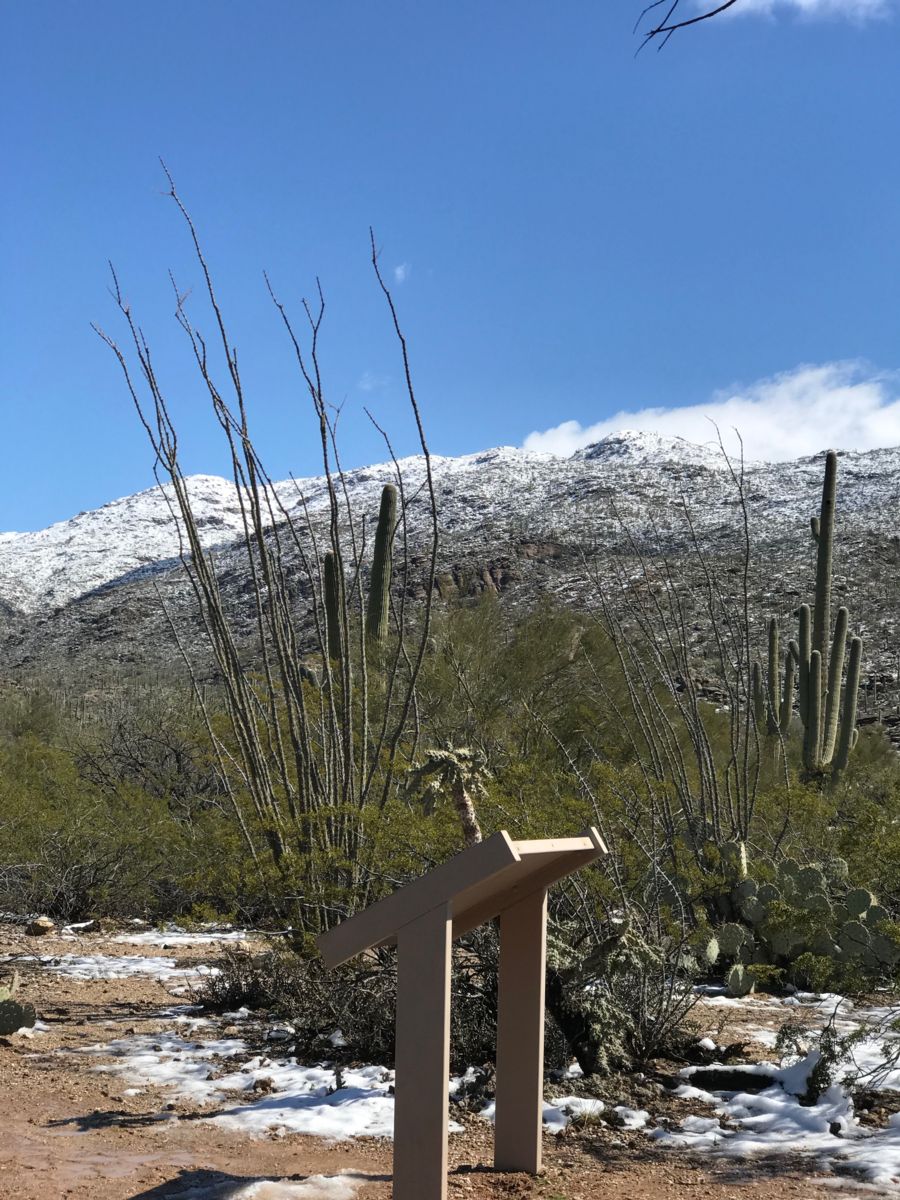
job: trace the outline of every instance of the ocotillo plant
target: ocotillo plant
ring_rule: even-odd
[[[392,540],[396,522],[397,500],[397,488],[391,484],[386,484],[382,492],[379,516],[375,537],[365,631],[372,642],[383,642],[387,636],[389,620],[390,587],[392,572]]]
[[[145,335],[113,274],[113,298],[124,325],[125,345],[97,329],[115,356],[153,451],[155,466],[168,484],[184,535],[183,563],[219,675],[225,718],[223,726],[209,718],[201,696],[197,696],[234,819],[269,897],[306,933],[325,929],[344,911],[364,906],[378,882],[368,863],[377,850],[365,833],[368,805],[383,808],[394,791],[411,732],[417,730],[416,692],[429,644],[440,529],[432,465],[414,387],[409,347],[392,296],[382,276],[375,239],[371,239],[371,264],[401,356],[407,398],[419,436],[424,472],[423,498],[430,531],[422,601],[413,619],[402,603],[397,606],[396,635],[404,666],[390,676],[390,701],[371,704],[363,669],[351,676],[351,636],[360,602],[359,524],[339,462],[334,412],[320,369],[318,345],[325,309],[324,295],[303,307],[304,338],[272,287],[268,288],[277,319],[284,327],[311,411],[315,444],[321,446],[325,506],[313,515],[300,491],[290,498],[271,478],[252,440],[252,400],[238,367],[237,353],[197,228],[167,172],[168,193],[187,229],[203,284],[204,305],[189,317],[180,303],[175,317],[192,347],[201,385],[211,404],[210,414],[228,444],[233,483],[245,519],[237,547],[244,559],[258,650],[245,656],[243,622],[223,600],[215,561],[203,546],[194,492],[182,469],[176,428]],[[309,654],[319,657],[325,687],[310,689]],[[283,888],[268,885],[267,857],[285,875]],[[404,593],[408,590],[409,557],[396,562]],[[212,332],[202,333],[202,321],[209,320]],[[325,564],[319,546],[333,554]]]

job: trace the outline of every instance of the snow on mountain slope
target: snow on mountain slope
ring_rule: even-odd
[[[507,447],[456,458],[432,457],[442,530],[490,543],[495,534],[518,528],[531,537],[548,528],[577,540],[590,522],[600,520],[598,497],[612,498],[620,516],[640,524],[651,514],[656,527],[665,525],[687,494],[700,529],[720,529],[733,512],[734,492],[720,451],[712,444],[701,446],[651,433],[623,431],[565,458]],[[179,554],[179,534],[163,488],[154,488],[113,502],[38,532],[0,534],[0,600],[24,613],[52,611],[81,596],[138,573],[170,564]],[[747,489],[751,512],[763,536],[805,528],[817,505],[822,473],[821,455],[788,463],[747,465]],[[839,513],[864,529],[892,535],[900,491],[900,448],[840,454]],[[237,492],[230,480],[199,474],[188,480],[205,548],[230,545],[240,535],[242,524]],[[353,511],[375,515],[382,484],[395,478],[393,463],[347,471],[346,484]],[[291,515],[302,513],[301,493],[312,516],[324,515],[329,501],[324,476],[276,484],[280,502]],[[407,496],[414,496],[424,482],[424,461],[420,455],[400,460]]]
[[[109,503],[96,510],[85,512],[37,532],[0,534],[0,597],[16,608],[28,612],[46,607],[53,608],[135,570],[179,555],[178,531],[163,490],[154,488]],[[233,485],[216,476],[194,476],[189,486],[196,503],[205,546],[232,540],[240,532],[240,513]]]
[[[76,598],[144,570],[171,563],[180,553],[179,521],[173,516],[170,484],[125,497],[33,533],[0,533],[0,600],[25,613],[60,607]],[[187,480],[204,548],[228,545],[241,535],[243,524],[237,489],[231,481],[216,476],[194,475]],[[312,515],[326,512],[329,503],[325,476],[276,483],[279,501],[290,515],[302,516],[303,500]],[[347,472],[347,486],[353,502],[362,511],[376,512],[382,486],[397,477],[393,464],[387,463]],[[457,459],[434,457],[435,472],[447,479],[478,469],[485,456],[475,455]],[[424,459],[417,455],[399,462],[406,485],[413,493],[424,481]],[[490,451],[488,456],[526,460],[546,457],[513,450]]]
[[[712,470],[721,470],[724,466],[722,451],[717,444],[711,442],[703,445],[692,443],[680,437],[668,437],[647,431],[621,430],[575,452],[572,456],[573,460],[588,460],[624,463],[662,463],[671,461],[703,467]]]

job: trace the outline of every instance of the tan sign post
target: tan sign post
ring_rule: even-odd
[[[591,827],[580,837],[513,842],[504,830],[468,849],[319,937],[318,944],[327,966],[334,967],[374,946],[398,945],[393,1200],[446,1200],[451,956],[451,940],[498,916],[500,924],[495,1134],[495,1164],[500,1170],[539,1172],[541,1163],[544,997],[547,895],[548,886],[607,852],[598,832]]]

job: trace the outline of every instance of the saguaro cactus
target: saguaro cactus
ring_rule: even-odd
[[[805,728],[808,720],[809,704],[809,670],[812,647],[811,616],[809,605],[801,604],[799,611],[799,634],[798,638],[799,668],[799,707],[801,720]]]
[[[327,551],[324,561],[324,594],[327,634],[327,647],[329,658],[339,661],[342,657],[342,627],[341,620],[343,609],[343,573],[340,561],[333,551]]]
[[[766,732],[771,735],[788,732],[793,708],[795,669],[795,643],[791,643],[786,653],[783,684],[782,686],[780,663],[780,639],[777,619],[771,616],[768,627],[768,650]]]
[[[832,632],[831,625],[832,578],[837,462],[835,451],[827,452],[820,514],[811,519],[811,532],[817,545],[816,588],[813,606],[801,604],[798,611],[799,631],[797,640],[789,641],[785,664],[783,693],[779,696],[781,685],[778,626],[774,617],[768,623],[767,733],[787,732],[791,718],[795,675],[798,683],[798,707],[803,730],[803,762],[807,771],[818,774],[831,764],[835,775],[844,769],[857,737],[855,723],[863,644],[858,637],[852,639],[842,704],[842,687],[850,617],[846,607],[839,607]],[[754,677],[751,701],[759,718],[759,683]]]
[[[858,730],[856,726],[856,712],[861,670],[862,650],[862,640],[858,637],[854,637],[851,642],[844,697],[844,705],[840,723],[840,733],[833,768],[835,775],[847,767],[850,753],[855,746],[858,739]]]
[[[837,462],[836,452],[829,451],[826,458],[820,514],[811,519],[811,531],[817,545],[816,588],[812,613],[808,605],[801,605],[798,651],[800,687],[800,714],[804,727],[803,760],[807,771],[818,773],[833,762],[835,772],[843,770],[857,737],[855,724],[862,651],[862,640],[853,637],[842,706],[841,685],[846,656],[849,616],[847,607],[839,607],[832,632],[831,620],[832,578]]]
[[[382,642],[388,636],[390,588],[392,572],[392,539],[396,522],[397,502],[397,490],[394,485],[388,484],[383,487],[378,521],[375,537],[366,621],[366,634],[371,641]]]
[[[751,683],[754,717],[757,728],[761,733],[766,728],[766,698],[763,686],[761,667],[759,661],[753,661],[751,669]]]
[[[828,669],[825,720],[823,732],[823,761],[830,762],[833,756],[837,732],[840,708],[841,679],[844,663],[849,616],[847,608],[843,606],[838,609]]]
[[[822,766],[821,732],[822,722],[822,656],[818,650],[812,650],[808,671],[808,712],[804,735],[803,751],[804,763],[809,771],[820,771]]]
[[[826,673],[828,643],[831,631],[831,587],[836,490],[837,456],[834,451],[827,451],[820,515],[811,519],[811,531],[817,547],[816,586],[812,650],[818,650],[822,657],[823,679]]]

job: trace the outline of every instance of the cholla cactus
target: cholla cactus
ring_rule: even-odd
[[[411,770],[405,790],[405,795],[421,799],[426,814],[431,814],[442,795],[448,794],[458,814],[466,847],[482,842],[482,835],[473,798],[486,796],[485,782],[490,776],[483,757],[477,750],[448,746],[426,750],[421,764]]]

